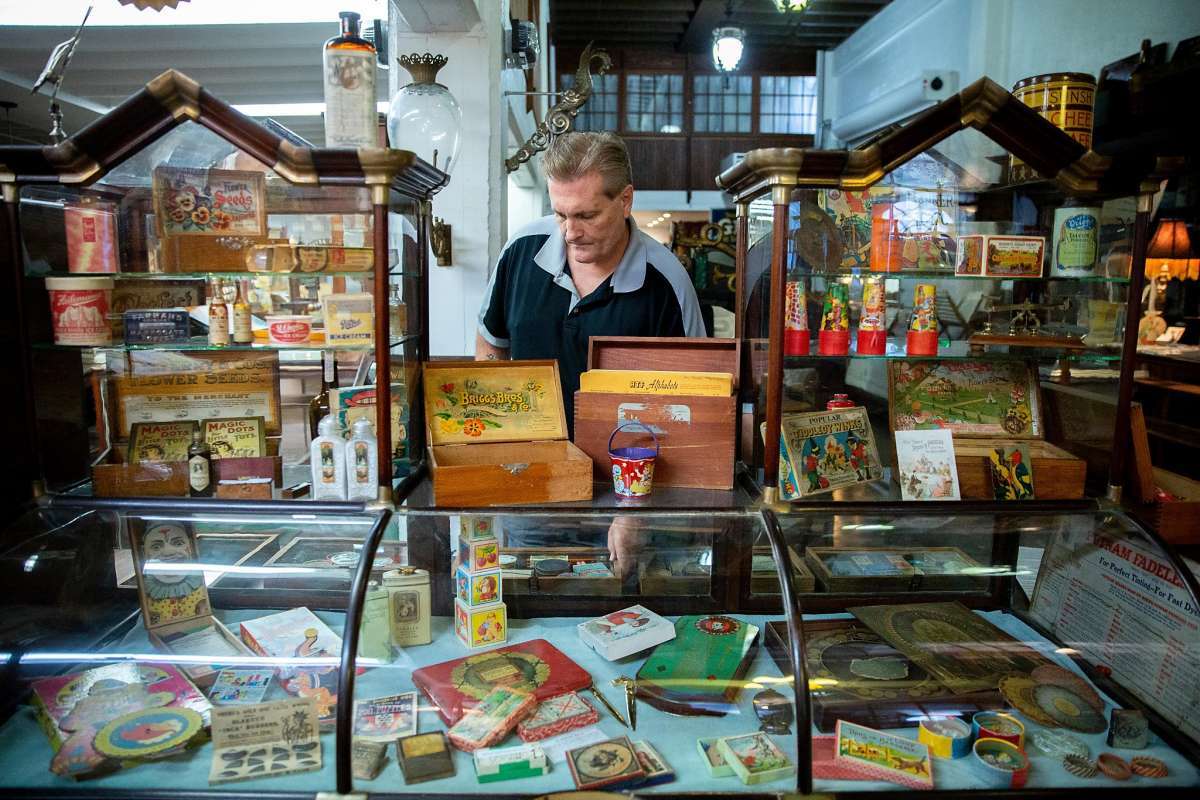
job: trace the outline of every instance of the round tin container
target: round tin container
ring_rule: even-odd
[[[1095,79],[1091,74],[1069,72],[1032,76],[1016,82],[1012,93],[1025,104],[1068,134],[1086,149],[1091,149],[1094,102],[1096,85]],[[1037,173],[1014,156],[1011,160],[1010,169],[1011,182],[1022,182],[1037,179]]]
[[[1100,207],[1077,205],[1068,200],[1068,204],[1055,210],[1053,222],[1053,234],[1050,273],[1051,277],[1087,277],[1094,274],[1099,250],[1099,233]]]
[[[1029,761],[1023,750],[1008,741],[990,738],[981,738],[974,743],[972,752],[973,756],[972,772],[983,781],[987,788],[1016,789],[1023,787],[1028,779]]]
[[[110,278],[76,277],[47,277],[45,281],[49,296],[54,342],[59,345],[94,346],[103,346],[111,343],[111,326],[109,315],[114,280]]]
[[[1012,715],[1000,712],[990,711],[979,711],[972,717],[972,733],[978,739],[991,738],[1008,742],[1023,750],[1025,729],[1022,723]]]
[[[927,745],[933,757],[957,759],[968,755],[971,751],[972,727],[962,720],[957,718],[937,718],[920,720],[919,726],[918,741]]]
[[[306,315],[280,315],[266,317],[269,341],[273,344],[287,346],[297,346],[307,344],[311,336],[312,330],[312,322],[310,317]]]

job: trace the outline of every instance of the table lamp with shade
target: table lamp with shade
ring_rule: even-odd
[[[1197,262],[1191,260],[1191,246],[1186,224],[1182,219],[1165,218],[1160,220],[1146,251],[1145,272],[1148,282],[1142,298],[1146,303],[1146,310],[1139,325],[1138,338],[1141,343],[1153,343],[1166,332],[1167,324],[1158,306],[1159,282],[1165,292],[1166,284],[1171,278],[1189,278],[1189,266]]]

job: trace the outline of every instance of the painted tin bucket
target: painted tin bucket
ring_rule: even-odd
[[[655,461],[660,451],[660,446],[656,435],[650,427],[638,421],[624,422],[612,431],[609,438],[608,449],[611,461],[614,489],[617,494],[624,497],[642,497],[651,494]],[[620,431],[630,427],[637,427],[649,432],[654,442],[654,448],[640,447],[627,447],[613,448],[613,440]]]

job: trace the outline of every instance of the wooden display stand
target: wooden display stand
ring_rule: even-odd
[[[432,478],[435,505],[443,507],[472,507],[542,503],[592,499],[592,463],[586,454],[566,439],[566,426],[557,361],[438,361],[424,365],[425,410],[429,436],[429,467]]]
[[[591,458],[596,481],[611,482],[611,463],[608,450],[609,436],[620,423],[637,420],[654,429],[661,450],[655,463],[654,486],[663,486],[726,490],[733,487],[735,456],[737,383],[740,371],[740,340],[731,339],[592,337],[589,349],[589,369],[660,370],[726,373],[733,376],[733,394],[728,397],[627,393],[576,392],[574,442]],[[628,434],[639,437],[637,445],[653,446],[649,435],[632,429]]]

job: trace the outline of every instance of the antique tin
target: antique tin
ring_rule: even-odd
[[[1027,106],[1034,109],[1043,117],[1064,131],[1085,148],[1091,150],[1094,101],[1096,85],[1095,79],[1091,74],[1069,72],[1048,74],[1030,77],[1017,81],[1012,93]],[[1018,183],[1037,179],[1039,174],[1015,156],[1010,161],[1010,182]]]
[[[124,340],[127,345],[169,343],[186,341],[189,337],[190,329],[190,316],[187,308],[170,308],[166,309],[136,309],[126,310],[123,315]]]
[[[388,616],[392,644],[400,647],[429,644],[431,640],[430,613],[431,609],[430,580],[428,571],[411,567],[402,567],[386,572],[383,576],[383,587],[388,593]]]
[[[1050,277],[1087,277],[1094,274],[1099,250],[1100,207],[1096,206],[1084,206],[1068,200],[1063,207],[1055,209],[1053,223],[1053,234],[1050,267]]]

